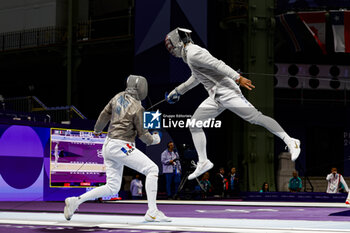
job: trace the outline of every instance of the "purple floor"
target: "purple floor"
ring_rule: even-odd
[[[325,221],[350,221],[350,208],[300,207],[265,207],[259,206],[255,207],[249,206],[231,206],[209,205],[182,205],[160,204],[158,208],[171,217],[184,217],[207,218],[223,218],[246,219],[262,219],[285,220],[302,220]],[[92,214],[105,214],[126,215],[143,216],[148,208],[146,204],[107,203],[106,203],[84,203],[79,208],[77,213]],[[64,202],[0,202],[0,211],[13,211],[44,212],[63,212]],[[330,216],[332,215],[341,215],[339,216]]]
[[[87,230],[87,228],[79,227],[57,226],[27,225],[4,225],[0,224],[0,232],[13,233],[39,233],[37,232],[43,233],[47,232],[47,233],[51,232],[70,233],[86,232],[101,233],[113,232],[114,233],[155,233],[155,231],[153,230],[145,230],[123,229],[116,229],[100,228],[96,227],[92,228],[90,226]],[[156,232],[165,233],[174,233],[174,231],[161,231],[157,230]],[[181,233],[183,231],[176,231],[177,233]],[[189,233],[191,232],[187,232],[185,233]]]

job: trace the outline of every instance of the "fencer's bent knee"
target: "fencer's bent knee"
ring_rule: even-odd
[[[193,122],[197,121],[197,119],[196,115],[193,115],[190,121],[191,122],[192,122],[190,125],[189,123],[189,128],[191,133],[199,132],[203,131],[202,127],[198,127],[195,123],[194,125]]]
[[[245,120],[252,124],[259,125],[260,125],[261,120],[264,115],[260,112],[258,111],[253,114],[249,115],[243,119],[245,119]]]
[[[268,116],[266,116],[259,112],[260,114],[255,118],[253,123],[252,124],[263,126],[264,126],[264,123],[263,123],[267,117]]]
[[[154,164],[148,168],[145,173],[146,176],[150,175],[152,176],[156,176],[158,177],[159,172],[159,168]]]
[[[154,174],[158,175],[159,173],[159,168],[155,165],[153,166],[152,167],[149,172],[149,174]]]
[[[149,172],[146,176],[146,183],[149,184],[149,182],[158,182],[158,177],[159,171],[157,167],[157,170],[153,170]]]
[[[194,133],[203,131],[203,129],[202,128],[194,127],[189,127],[191,133]]]
[[[110,191],[111,191],[111,195],[114,195],[118,193],[120,189],[120,184],[112,183],[108,183],[106,184]]]

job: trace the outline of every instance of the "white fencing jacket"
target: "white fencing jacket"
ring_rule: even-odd
[[[185,63],[187,63],[192,73],[191,77],[185,82],[178,86],[176,89],[177,92],[182,95],[189,90],[201,83],[203,84],[205,88],[208,92],[210,96],[214,96],[217,88],[222,87],[226,87],[238,93],[236,94],[241,94],[241,90],[235,81],[240,78],[240,74],[227,65],[222,61],[214,57],[205,49],[195,44],[190,43],[186,45],[183,51],[183,59]]]

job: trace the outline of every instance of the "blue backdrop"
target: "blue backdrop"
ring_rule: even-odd
[[[182,27],[187,28],[193,31],[192,38],[196,44],[206,47],[208,42],[207,39],[207,0],[193,0],[189,1],[183,0],[149,0],[151,1],[136,0],[135,5],[135,65],[134,69],[135,73],[146,77],[151,84],[163,84],[183,82],[190,76],[190,71],[186,64],[181,59],[173,57],[169,54],[164,45],[164,40],[168,32],[178,27]]]

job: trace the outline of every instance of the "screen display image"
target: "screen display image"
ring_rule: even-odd
[[[50,187],[95,187],[100,186],[106,183],[106,173],[102,153],[102,147],[107,135],[104,133],[98,136],[94,135],[92,131],[65,129],[59,129],[51,128],[50,143]]]

